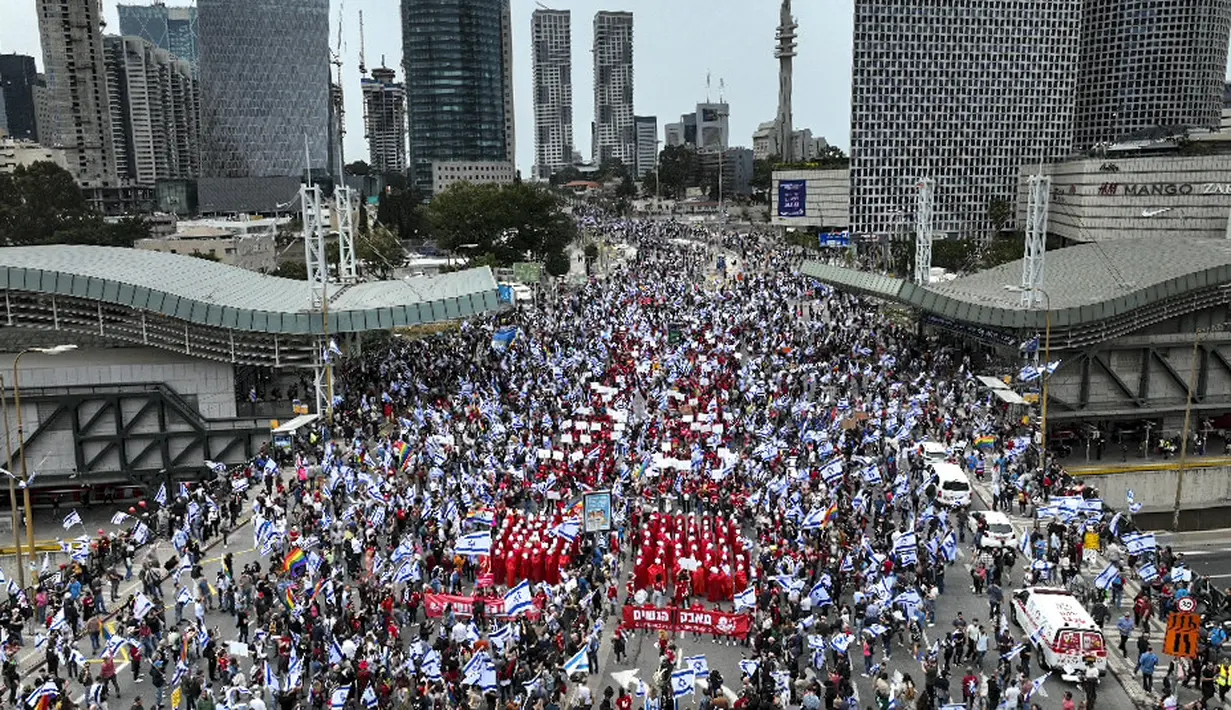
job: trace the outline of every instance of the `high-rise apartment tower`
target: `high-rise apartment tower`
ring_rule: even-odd
[[[543,180],[572,163],[573,139],[573,97],[571,75],[571,13],[567,10],[538,9],[533,12],[531,26],[533,54],[535,135],[535,176]]]
[[[636,139],[634,123],[633,92],[633,15],[629,12],[601,11],[595,14],[593,44],[594,78],[594,116],[592,156],[596,164],[618,159],[626,165],[634,165],[636,158]]]

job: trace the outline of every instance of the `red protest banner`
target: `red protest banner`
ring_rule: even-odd
[[[675,608],[660,608],[652,606],[625,606],[623,610],[624,623],[631,628],[638,629],[647,629],[675,631]]]
[[[660,608],[651,606],[625,606],[623,612],[624,625],[634,629],[666,630],[672,632],[687,632],[744,638],[751,631],[751,617],[746,614],[735,614],[714,610],[694,609],[680,609],[673,607]]]
[[[688,632],[726,636],[744,637],[749,633],[751,626],[751,618],[746,614],[733,614],[715,610],[699,610],[679,609],[676,614],[676,630],[680,632]]]
[[[443,594],[429,594],[424,594],[424,603],[427,616],[431,618],[443,616],[446,606],[452,605],[455,616],[468,617],[472,615],[472,609],[475,598],[471,596],[466,596]],[[503,610],[503,598],[499,597],[482,598],[485,605],[485,613],[497,615],[501,614]]]

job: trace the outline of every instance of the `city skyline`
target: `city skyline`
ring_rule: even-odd
[[[778,63],[773,53],[780,0],[760,0],[756,2],[680,0],[665,7],[647,0],[628,0],[619,3],[579,0],[558,8],[572,11],[573,136],[576,150],[587,157],[591,154],[592,88],[592,20],[598,10],[627,11],[634,13],[634,73],[643,78],[634,85],[634,110],[637,115],[655,115],[670,120],[706,101],[706,74],[712,77],[709,99],[718,100],[718,79],[725,80],[725,99],[731,106],[731,145],[751,146],[751,136],[761,122],[772,119],[776,113]],[[850,91],[850,31],[826,32],[829,27],[851,27],[851,2],[840,2],[824,7],[798,4],[793,10],[799,21],[800,49],[796,64],[794,107],[795,126],[811,128],[815,134],[844,149],[848,146]],[[360,85],[358,11],[363,9],[366,63],[369,68],[384,64],[398,70],[398,81],[404,81],[399,5],[395,0],[350,0],[346,5],[344,62],[347,129],[344,148],[347,162],[367,158]],[[535,134],[531,16],[537,5],[529,0],[512,0],[512,17],[516,166],[528,178],[535,160]],[[8,12],[12,20],[0,28],[0,52],[30,53],[43,68],[33,3],[21,2]],[[119,30],[115,0],[103,0],[103,15],[109,34]],[[338,2],[331,6],[330,49],[337,42]],[[689,36],[704,37],[703,42],[681,38],[679,27],[690,26]]]

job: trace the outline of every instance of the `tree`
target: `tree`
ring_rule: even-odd
[[[697,186],[697,157],[695,149],[685,146],[667,146],[660,155],[659,170],[659,180],[662,192],[677,199],[683,196],[687,188]]]
[[[307,281],[307,269],[305,261],[298,261],[292,260],[279,262],[277,266],[271,273],[271,275],[283,278]]]
[[[36,162],[29,166],[18,166],[13,173],[0,175],[0,244],[9,245],[44,244],[53,242],[55,233],[81,226],[90,226],[102,222],[91,211],[82,192],[69,172],[52,162]]]
[[[217,255],[209,252],[194,251],[189,255],[206,261],[219,262],[221,261]]]
[[[461,182],[454,184],[433,199],[427,211],[433,235],[441,248],[453,251],[466,244],[475,244],[474,256],[490,255],[496,263],[506,265],[528,258],[537,260],[554,251],[562,250],[576,237],[576,225],[570,216],[564,213],[560,197],[552,191],[526,183],[503,185]]]
[[[370,167],[368,163],[362,160],[357,160],[346,165],[345,170],[346,174],[357,176],[367,176],[370,172]]]
[[[1013,217],[1014,206],[1009,200],[999,197],[995,197],[990,199],[987,205],[987,218],[992,222],[994,235],[1000,233]]]
[[[402,240],[422,240],[429,236],[430,226],[418,194],[412,190],[401,190],[391,189],[381,195],[377,213],[377,221],[390,229]]]
[[[368,232],[360,234],[356,248],[356,255],[362,264],[365,272],[375,274],[381,279],[392,279],[394,269],[405,262],[405,250],[402,243],[390,229],[379,224]]]
[[[772,174],[775,164],[780,163],[780,156],[772,155],[764,159],[754,160],[753,165],[753,173],[749,183],[754,192],[754,198],[759,196],[764,200],[772,186]]]
[[[583,178],[580,170],[573,166],[567,166],[553,173],[549,179],[550,184],[555,185],[562,185]]]
[[[544,260],[544,267],[550,275],[559,277],[568,273],[571,267],[571,263],[569,258],[563,249],[548,252]]]
[[[617,197],[624,198],[636,197],[636,187],[631,177],[625,176],[617,189],[616,193]]]
[[[656,171],[648,171],[642,176],[641,183],[642,196],[648,198],[655,197],[657,193],[658,178]]]

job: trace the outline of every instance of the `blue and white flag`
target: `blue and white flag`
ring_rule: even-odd
[[[116,525],[120,525],[124,524],[125,520],[129,517],[128,514],[122,511],[117,511],[113,516],[111,520],[111,524]]]
[[[266,688],[272,693],[278,693],[280,689],[278,679],[268,659],[265,664],[264,675],[264,683]]]
[[[510,619],[530,610],[533,606],[533,595],[527,580],[523,580],[518,584],[503,594],[504,612]]]
[[[1142,533],[1133,535],[1127,535],[1123,538],[1127,551],[1134,556],[1139,555],[1154,551],[1157,547],[1156,539],[1153,533]]]
[[[580,533],[581,527],[580,523],[574,520],[567,520],[554,527],[550,534],[563,539],[570,543],[574,542]]]
[[[369,683],[361,697],[362,702],[366,710],[375,710],[379,704],[379,700],[373,686]]]
[[[140,619],[154,609],[154,605],[143,593],[138,592],[133,601],[133,614],[135,618]]]
[[[161,505],[166,505],[167,496],[166,483],[161,484],[159,489],[154,497],[155,502]]]
[[[584,647],[564,664],[565,675],[570,677],[576,674],[588,674],[590,670],[586,649]]]
[[[331,695],[330,702],[330,706],[331,710],[345,710],[347,699],[351,688],[348,684],[335,689]]]
[[[1138,568],[1138,573],[1142,581],[1148,584],[1153,582],[1159,578],[1159,572],[1153,563],[1147,563]]]
[[[1098,575],[1094,581],[1096,586],[1102,589],[1109,589],[1120,576],[1119,571],[1115,565],[1109,563],[1107,567]]]
[[[491,555],[492,537],[490,532],[475,532],[460,537],[455,547],[456,554],[463,555]]]
[[[696,675],[692,668],[685,668],[672,672],[671,678],[673,697],[679,698],[685,695],[695,694],[696,690]]]
[[[830,642],[830,645],[833,650],[839,653],[845,654],[854,639],[853,635],[843,633],[845,634],[839,634],[833,637]]]
[[[686,666],[690,667],[697,676],[708,676],[709,672],[707,658],[704,654],[698,656],[686,657],[684,660]]]
[[[49,681],[35,689],[27,698],[25,702],[27,707],[33,708],[44,698],[57,698],[60,694],[57,686],[54,681]]]
[[[756,596],[754,587],[749,587],[734,596],[734,603],[736,610],[743,609],[756,609]]]
[[[78,512],[74,509],[63,519],[63,529],[68,530],[74,526],[84,524]]]
[[[742,674],[750,676],[754,675],[758,667],[758,661],[754,660],[740,660],[738,664]]]
[[[825,588],[823,580],[817,582],[812,588],[809,593],[809,597],[814,605],[821,606],[831,603],[831,598],[829,590]]]

